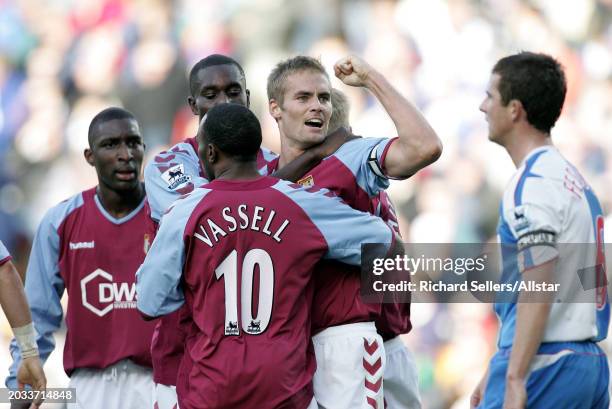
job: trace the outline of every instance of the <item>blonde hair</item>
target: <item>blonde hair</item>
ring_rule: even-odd
[[[341,91],[335,88],[332,88],[331,93],[332,113],[329,124],[328,132],[332,132],[341,127],[350,127],[349,120],[350,104],[346,95]]]
[[[278,102],[282,106],[285,89],[285,82],[290,75],[296,72],[310,70],[321,73],[329,80],[329,76],[320,61],[312,57],[300,55],[283,61],[277,64],[268,77],[267,84],[267,92],[269,101],[273,99]]]

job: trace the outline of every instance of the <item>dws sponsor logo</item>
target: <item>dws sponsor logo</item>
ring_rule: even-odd
[[[83,306],[101,318],[114,309],[136,309],[136,290],[135,283],[129,283],[125,282],[119,283],[113,281],[112,275],[101,269],[97,269],[85,277],[81,281],[81,289]]]

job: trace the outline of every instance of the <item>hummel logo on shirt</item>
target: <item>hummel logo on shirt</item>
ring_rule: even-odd
[[[70,250],[87,249],[93,249],[95,246],[95,241],[90,241],[92,242],[78,242],[76,243],[70,242],[69,245]]]

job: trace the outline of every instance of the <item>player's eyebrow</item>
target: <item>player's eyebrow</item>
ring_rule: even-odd
[[[313,92],[303,90],[299,90],[293,95],[296,97],[304,96],[308,96],[308,97],[313,95]]]
[[[99,145],[106,143],[120,142],[123,139],[132,140],[139,139],[137,140],[142,140],[142,136],[136,133],[133,133],[130,131],[124,134],[111,136],[105,136],[103,135],[99,137],[96,143]]]
[[[221,86],[217,84],[208,84],[202,85],[201,92],[202,93],[206,91],[224,89],[236,87],[242,88],[242,86],[239,82],[235,81],[227,84],[223,84],[223,86]]]
[[[97,141],[96,139],[95,144],[100,145],[107,143],[116,142],[120,140],[122,138],[119,136],[110,136],[100,135],[102,136],[98,136]]]

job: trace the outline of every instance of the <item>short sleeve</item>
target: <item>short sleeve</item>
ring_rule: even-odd
[[[346,143],[333,155],[351,170],[354,176],[358,185],[366,191],[369,196],[376,196],[380,191],[389,188],[389,178],[386,176],[383,165],[385,156],[389,147],[395,139],[377,138],[359,138]]]
[[[564,218],[563,206],[565,198],[556,182],[542,177],[529,177],[523,185],[519,185],[514,193],[514,206],[504,210],[504,217],[508,222],[509,226],[517,241],[517,248],[520,272],[522,272],[552,260],[558,256],[557,241],[562,229]]]

